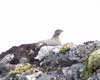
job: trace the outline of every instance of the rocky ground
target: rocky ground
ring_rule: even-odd
[[[76,45],[71,43],[66,43],[62,46],[48,46],[44,44],[37,43],[29,44],[24,44],[19,46],[15,46],[5,52],[1,53],[0,58],[0,80],[100,80],[100,41],[89,41],[80,45]]]

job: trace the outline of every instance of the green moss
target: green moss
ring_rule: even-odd
[[[87,66],[88,64],[88,58],[85,62],[85,66],[81,74],[81,80],[86,80],[84,79],[88,78],[89,73],[88,70]]]

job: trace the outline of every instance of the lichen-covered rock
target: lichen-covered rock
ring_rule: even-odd
[[[72,48],[73,47],[73,43],[67,43],[63,44],[63,45],[59,50],[60,53],[66,53],[66,50],[68,50]]]
[[[69,67],[62,68],[55,72],[54,71],[48,72],[44,72],[46,73],[41,74],[41,76],[40,76],[35,80],[58,80],[62,79],[69,80],[80,80],[80,73],[82,72],[84,65],[85,64],[75,64]]]
[[[17,74],[22,73],[26,71],[31,68],[32,65],[30,64],[25,65],[21,64],[19,64],[15,66],[15,69],[10,71],[9,74]]]
[[[13,67],[14,66],[8,63],[0,63],[0,78],[2,78],[8,75],[8,73]]]
[[[69,56],[70,59],[73,60],[80,62],[85,62],[85,61],[89,56],[91,53],[92,52],[95,50],[94,46],[89,46],[94,44],[91,44],[93,43],[86,45],[77,45],[77,46],[72,48],[68,51],[66,51],[66,56]]]
[[[89,77],[87,80],[100,80],[100,72],[96,72],[96,73]]]
[[[43,73],[44,72],[37,70],[39,69],[34,69],[33,72],[34,73],[30,75],[26,75],[26,78],[29,80],[37,80],[35,79]]]
[[[9,54],[5,56],[0,62],[1,63],[7,63],[11,61],[14,57],[14,55],[13,54]]]
[[[8,63],[13,59],[14,55],[13,54],[9,54],[5,56],[0,62],[0,78],[2,78],[2,77],[7,75],[9,71],[10,71],[13,67],[14,66]]]
[[[20,63],[20,59],[24,57],[25,59],[26,57],[31,64],[32,62],[32,58],[33,60],[35,56],[36,57],[37,54],[38,56],[38,52],[40,49],[44,44],[40,44],[35,43],[31,44],[23,44],[17,47],[18,46],[15,46],[11,48],[5,52],[1,53],[0,56],[0,60],[1,60],[7,55],[14,55],[13,59],[8,63],[12,64],[16,64]]]
[[[34,58],[39,60],[41,61],[44,57],[45,57],[49,56],[51,53],[55,53],[59,52],[59,50],[60,46],[45,46],[41,47],[40,51],[39,51],[37,56]]]
[[[0,53],[0,80],[81,80],[97,80],[95,79],[99,80],[100,78],[100,65],[99,61],[100,57],[100,41],[88,41],[83,44],[79,45],[73,45],[75,44],[70,45],[66,44],[62,46],[49,46],[42,43],[24,44],[20,46],[15,46],[5,52],[4,51],[1,55]],[[90,71],[91,75],[89,73]]]
[[[77,63],[79,64],[73,64],[72,66],[68,67],[62,69],[63,75],[70,79],[70,80],[74,80],[72,79],[76,80],[80,80],[81,76],[80,73],[81,73],[83,69],[85,64]]]
[[[51,53],[49,56],[45,57],[45,59],[41,62],[41,66],[45,68],[46,68],[54,70],[52,69],[56,68],[63,66],[70,66],[75,63],[77,62],[75,62],[70,60],[69,57],[68,57],[63,54],[59,54],[61,53],[57,54]]]
[[[33,72],[27,73],[27,71],[21,74],[9,74],[11,75],[4,77],[6,78],[2,78],[2,80],[10,80],[8,79],[15,80],[36,80],[38,76],[39,77],[43,72],[38,69],[34,69],[36,68],[30,70]]]

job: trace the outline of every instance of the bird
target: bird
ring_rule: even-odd
[[[44,44],[48,46],[61,46],[61,42],[59,38],[60,34],[64,31],[60,29],[56,29],[58,30],[55,30],[53,35],[50,39],[44,40],[38,42],[36,42],[40,44],[40,43]]]

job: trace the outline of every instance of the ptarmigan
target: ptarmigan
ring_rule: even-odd
[[[61,45],[60,38],[59,40],[59,35],[64,31],[62,30],[59,29],[55,30],[53,35],[52,38],[45,40],[43,40],[36,43],[40,43],[50,46],[57,46]]]

